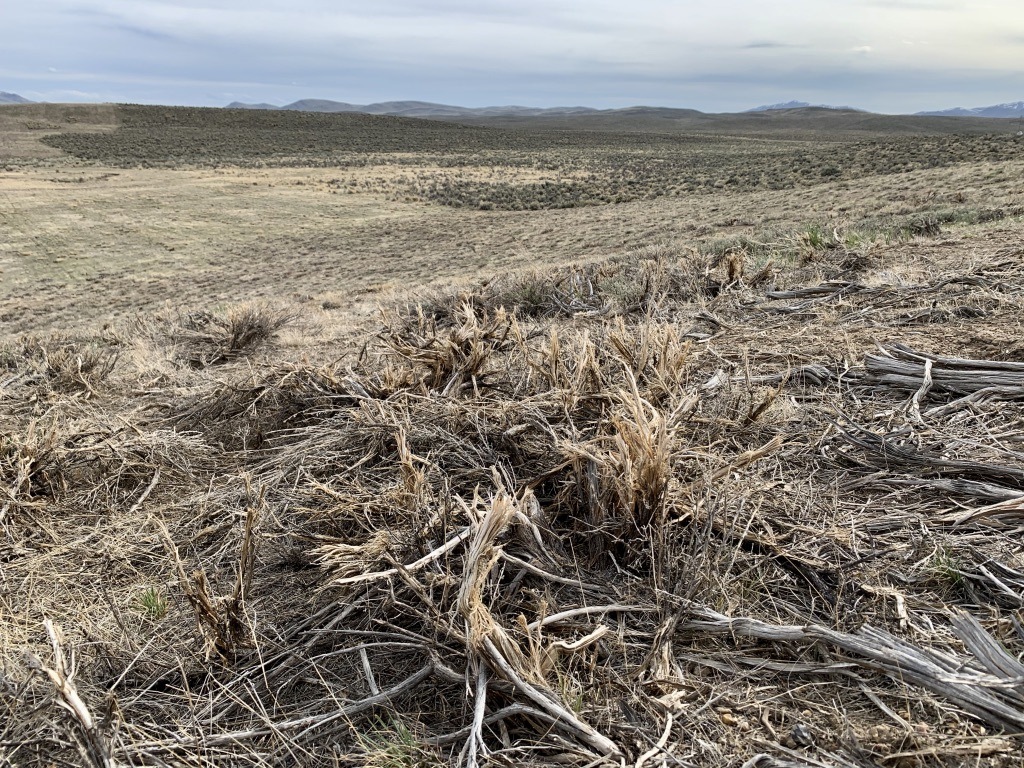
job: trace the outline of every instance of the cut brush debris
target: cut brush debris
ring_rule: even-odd
[[[955,259],[930,265],[922,282],[885,280],[886,269],[916,257],[905,245],[872,253],[872,272],[844,282],[844,249],[770,275],[735,250],[719,259],[661,248],[595,264],[497,278],[385,307],[379,322],[331,364],[289,361],[273,340],[292,313],[253,306],[224,314],[143,320],[103,340],[31,340],[5,351],[0,422],[0,628],[0,761],[15,765],[359,765],[816,766],[1021,766],[1024,749],[1024,396],[1024,263],[994,252],[964,275]],[[121,352],[139,341],[164,363],[139,367]]]

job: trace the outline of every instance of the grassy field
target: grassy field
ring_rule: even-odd
[[[907,766],[1024,766],[1024,545],[1024,265],[1021,143],[996,120],[991,134],[938,122],[795,114],[765,126],[724,117],[698,134],[634,124],[473,126],[361,116],[157,108],[27,106],[0,109],[0,764],[23,765],[364,765]]]
[[[309,304],[364,310],[383,292],[500,270],[606,257],[654,243],[672,243],[702,249],[731,238],[786,238],[805,226],[886,228],[915,216],[961,219],[1005,215],[1021,204],[1013,180],[1021,171],[1018,141],[1004,136],[863,137],[838,143],[832,133],[809,142],[750,138],[466,129],[446,124],[362,116],[124,107],[70,109],[34,105],[1,111],[9,144],[0,178],[0,262],[5,284],[0,310],[8,334],[77,324],[90,328],[170,300],[221,305],[243,296],[305,299]],[[61,145],[92,159],[49,156]],[[384,126],[374,145],[373,125]]]

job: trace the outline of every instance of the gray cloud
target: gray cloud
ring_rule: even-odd
[[[965,10],[968,4],[962,0],[861,0],[862,4],[881,8],[902,10],[947,11]]]
[[[651,103],[719,110],[790,99],[848,103],[876,110],[913,110],[979,100],[985,92],[1002,101],[1020,98],[1019,46],[1024,39],[1024,10],[1017,0],[987,0],[984,9],[954,0],[796,0],[779,5],[755,0],[735,0],[723,8],[676,0],[588,0],[377,0],[373,3],[332,0],[52,0],[12,5],[4,10],[4,51],[0,59],[0,89],[42,99],[73,98],[76,91],[112,100],[214,104],[238,100],[285,102],[308,96],[359,102],[411,98],[479,105],[498,103],[624,105]]]
[[[740,46],[742,49],[751,50],[755,50],[762,49],[766,50],[779,49],[790,49],[804,47],[793,44],[770,41],[756,41]]]

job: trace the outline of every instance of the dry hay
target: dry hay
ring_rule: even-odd
[[[811,766],[1021,765],[1019,735],[1024,732],[1024,595],[1022,407],[1024,379],[1019,333],[1024,276],[1019,258],[996,252],[968,269],[931,267],[929,280],[912,283],[856,279],[865,261],[845,253],[782,273],[737,251],[717,260],[660,249],[605,263],[502,278],[384,312],[378,331],[333,364],[288,363],[231,341],[242,324],[265,346],[286,316],[263,307],[225,318],[141,322],[124,335],[98,340],[33,340],[5,351],[2,424],[0,756],[11,765],[508,765],[513,764]],[[141,366],[115,354],[142,340],[165,357],[162,364]],[[896,251],[871,256],[879,271],[908,256]]]

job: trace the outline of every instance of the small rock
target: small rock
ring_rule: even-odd
[[[810,747],[814,745],[815,741],[812,731],[805,725],[801,724],[797,724],[792,729],[787,740],[791,740],[797,747]]]

